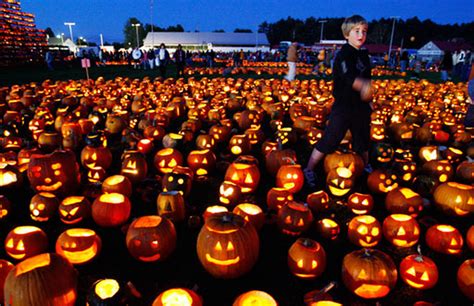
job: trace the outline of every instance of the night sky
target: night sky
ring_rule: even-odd
[[[404,20],[416,16],[421,20],[430,19],[436,23],[443,24],[465,23],[474,21],[474,1],[470,0],[433,1],[425,0],[392,0],[388,1],[374,0],[357,1],[345,0],[327,1],[293,0],[289,1],[275,0],[183,0],[162,1],[156,0],[88,0],[77,1],[64,0],[22,0],[22,10],[35,14],[37,26],[43,29],[50,27],[57,34],[64,33],[68,38],[69,30],[63,22],[75,22],[73,29],[73,34],[75,38],[82,36],[89,41],[99,42],[99,34],[103,34],[105,42],[123,42],[123,27],[129,17],[136,17],[143,23],[151,23],[163,27],[179,24],[183,26],[186,31],[197,31],[205,32],[220,29],[230,32],[237,28],[250,29],[255,32],[259,24],[265,21],[272,23],[289,16],[303,20],[312,16],[316,18],[337,17],[344,17],[355,14],[359,14],[369,20],[398,16]],[[153,10],[150,9],[153,2]]]

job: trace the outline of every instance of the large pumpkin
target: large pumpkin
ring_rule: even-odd
[[[258,161],[255,157],[248,155],[243,155],[236,159],[227,169],[225,175],[225,180],[234,182],[236,184],[241,187],[242,193],[251,193],[255,191],[260,181],[260,172],[258,166]]]
[[[62,256],[52,253],[43,253],[27,259],[21,262],[10,271],[5,281],[4,290],[6,305],[38,305],[63,306],[74,306],[77,296],[77,272],[69,262]]]
[[[48,246],[48,239],[45,232],[41,229],[37,227],[33,226],[17,226],[8,233],[5,239],[5,251],[8,255],[17,260],[23,260],[32,256],[37,255],[46,251]]]
[[[467,185],[454,182],[448,182],[440,185],[436,188],[433,194],[434,201],[437,207],[444,212],[452,215],[459,216],[465,216],[474,211],[474,187]]]
[[[121,225],[127,221],[130,215],[131,211],[131,203],[129,199],[125,196],[121,194],[115,193],[108,194],[103,194],[95,199],[92,205],[92,216],[94,220],[99,226],[106,227],[112,227]]]
[[[400,275],[403,281],[408,284],[408,285],[417,289],[427,289],[431,288],[435,286],[438,280],[438,270],[436,265],[434,261],[427,257],[422,255],[414,254],[406,257],[401,261],[400,266]]]
[[[60,234],[56,242],[56,253],[57,253],[63,256],[73,264],[84,264],[89,262],[99,255],[102,244],[101,238],[93,230],[84,228],[71,228]]]
[[[346,287],[352,292],[361,297],[366,299],[381,298],[387,295],[395,285],[397,280],[397,270],[393,261],[388,255],[381,251],[374,249],[363,249],[349,253],[344,257],[342,265],[342,280]]]
[[[37,154],[33,154],[28,165],[27,175],[31,186],[36,192],[49,192],[61,196],[68,195],[76,191],[79,186],[80,178],[79,166],[72,151],[54,151],[53,153],[45,155]]]
[[[200,261],[204,268],[212,275],[217,278],[229,279],[238,277],[247,273],[252,269],[258,258],[260,244],[258,235],[254,227],[242,217],[232,213],[225,213],[220,213],[214,214],[207,218],[198,236],[197,243],[197,253]]]
[[[472,301],[474,301],[474,281],[473,283],[474,275],[474,259],[468,259],[462,263],[457,272],[457,280],[458,286],[462,293]]]
[[[326,265],[326,254],[324,248],[317,242],[308,238],[298,238],[291,246],[288,252],[288,265],[291,272],[297,277],[307,279],[313,279],[319,276],[324,272]]]
[[[361,175],[363,171],[364,167],[364,163],[362,157],[354,152],[345,152],[337,151],[327,155],[324,160],[324,169],[327,174],[333,169],[340,167],[345,167],[352,171],[355,176],[357,177]]]

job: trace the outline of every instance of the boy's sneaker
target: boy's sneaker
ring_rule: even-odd
[[[373,172],[374,171],[371,165],[369,164],[367,164],[364,169],[364,173],[365,172],[369,174]]]
[[[315,174],[313,170],[306,168],[303,171],[305,179],[305,183],[311,188],[315,188],[316,186],[316,179],[317,179]]]

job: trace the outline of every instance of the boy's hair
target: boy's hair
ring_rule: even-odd
[[[350,17],[348,17],[346,18],[341,26],[342,34],[343,32],[344,37],[347,37],[353,27],[360,24],[368,26],[368,21],[367,23],[366,19],[359,15],[354,15]]]

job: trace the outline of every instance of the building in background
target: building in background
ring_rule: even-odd
[[[42,62],[44,57],[43,53],[47,43],[45,31],[36,28],[35,19],[33,14],[21,11],[21,5],[19,0],[0,0],[0,66],[18,65]]]
[[[224,52],[241,51],[239,50],[254,52],[258,50],[266,52],[270,50],[270,45],[265,33],[227,33],[205,32],[149,32],[145,38],[143,47],[146,49],[153,48],[151,47],[158,48],[162,42],[172,53],[179,43],[186,50],[198,50],[203,51],[212,50],[216,52]]]

